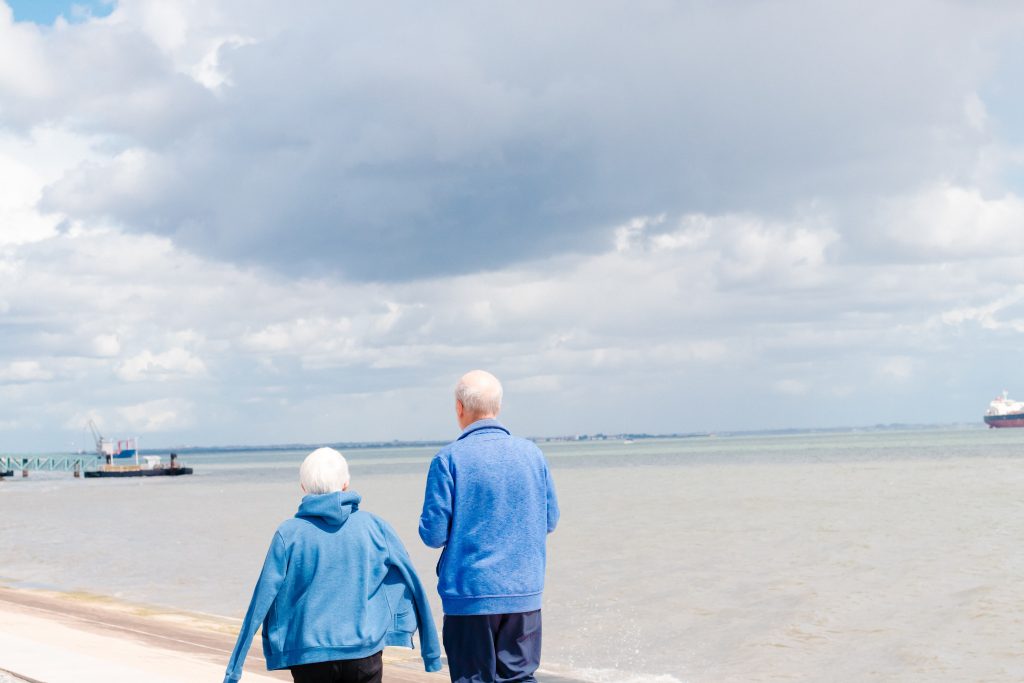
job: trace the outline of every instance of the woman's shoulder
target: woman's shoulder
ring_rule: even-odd
[[[349,521],[355,521],[359,524],[375,529],[379,529],[390,528],[387,522],[375,513],[365,510],[360,509],[352,513]]]
[[[353,518],[360,514],[359,523],[365,526],[372,535],[381,539],[387,539],[390,543],[392,539],[398,538],[397,533],[391,524],[383,518],[376,514],[368,511],[360,510],[353,514]]]
[[[315,519],[293,517],[285,520],[277,527],[276,536],[289,545],[310,543],[318,543],[321,536],[327,536],[348,542],[360,537],[383,537],[385,533],[382,526],[383,520],[369,512],[358,510],[352,512],[341,527],[345,532],[338,535],[339,527],[334,525],[318,524]]]
[[[292,536],[307,523],[303,520],[296,517],[290,517],[281,522],[278,526],[275,533],[285,538]]]

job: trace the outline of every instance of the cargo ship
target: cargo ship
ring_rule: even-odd
[[[1008,399],[1008,392],[1004,390],[1002,395],[991,401],[983,421],[991,428],[1024,427],[1024,403]]]

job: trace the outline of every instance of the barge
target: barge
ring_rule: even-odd
[[[170,465],[164,465],[159,456],[143,456],[143,463],[134,465],[118,465],[106,464],[95,470],[88,470],[83,473],[84,478],[114,478],[193,475],[193,468],[181,466],[177,463],[177,453],[170,453]]]

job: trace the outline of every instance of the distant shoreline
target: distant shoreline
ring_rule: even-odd
[[[966,430],[987,428],[983,423],[954,423],[936,424],[891,423],[862,426],[850,426],[811,428],[792,428],[664,433],[622,433],[608,434],[600,432],[587,434],[534,436],[524,437],[539,443],[594,441],[616,441],[760,436],[872,432],[879,431],[912,431],[949,429]],[[440,447],[449,444],[450,440],[403,440],[356,442],[274,444],[266,445],[186,446],[153,448],[159,450],[175,451],[180,454],[203,452],[231,453],[257,450],[266,451],[309,450],[325,445],[339,449],[362,449]]]
[[[915,423],[895,423],[853,426],[823,427],[795,427],[791,428],[665,433],[624,433],[608,434],[602,433],[525,437],[537,443],[628,441],[645,440],[777,436],[915,431],[954,430],[960,431],[987,430],[987,425],[981,422],[959,422],[955,423],[921,424]],[[439,448],[451,442],[447,440],[407,440],[347,442],[266,444],[233,444],[218,446],[184,445],[143,447],[141,451],[149,453],[176,453],[180,455],[190,455],[200,453],[235,453],[253,451],[271,452],[312,450],[322,446],[327,446],[341,450],[408,448]],[[43,455],[67,455],[70,451],[54,451],[39,453]],[[31,455],[26,451],[10,450],[8,454]]]

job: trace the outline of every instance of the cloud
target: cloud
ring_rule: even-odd
[[[43,368],[39,362],[35,361],[16,361],[8,364],[6,368],[0,369],[0,383],[23,383],[45,381],[49,380],[53,378],[53,373]]]
[[[994,292],[995,297],[979,305],[960,307],[944,311],[938,316],[942,324],[952,326],[959,329],[969,324],[975,324],[986,330],[1007,332],[1024,333],[1024,286],[1016,285]]]
[[[554,392],[559,392],[564,389],[563,380],[557,376],[553,375],[536,375],[515,379],[507,384],[508,389],[517,392],[525,394],[537,393],[548,394]]]
[[[776,382],[773,387],[776,392],[784,395],[797,396],[808,394],[809,388],[803,381],[794,379],[784,379]]]
[[[915,360],[909,357],[892,357],[881,361],[878,370],[879,374],[884,377],[891,380],[902,382],[909,380],[914,372]]]
[[[115,357],[119,355],[121,349],[119,340],[117,336],[112,334],[100,334],[93,338],[93,343],[92,347],[95,354],[100,357]]]
[[[1024,199],[1015,194],[1007,193],[994,197],[987,197],[977,188],[955,186],[943,183],[888,203],[879,219],[883,223],[888,245],[899,247],[903,253],[922,259],[965,259],[989,257],[994,254],[1024,253],[1024,246],[1019,239],[1020,226],[1024,224]]]
[[[750,213],[784,220],[812,200],[834,205],[917,187],[923,167],[934,181],[970,166],[988,120],[978,86],[1001,39],[1021,23],[1021,12],[955,3],[911,2],[865,12],[855,3],[624,5],[616,3],[544,5],[498,4],[472,10],[457,4],[430,13],[392,6],[315,3],[299,14],[267,2],[180,4],[140,0],[122,4],[110,17],[44,33],[12,23],[0,29],[19,41],[8,63],[30,64],[33,77],[9,85],[5,119],[22,125],[48,120],[107,137],[109,153],[47,185],[41,206],[79,220],[113,222],[124,229],[168,236],[185,248],[216,259],[268,266],[292,275],[314,273],[386,282],[477,271],[562,253],[600,253],[607,247],[608,229],[637,215]]]
[[[221,60],[221,52],[255,43],[253,39],[242,36],[231,35],[216,38],[200,62],[191,68],[190,75],[198,82],[214,92],[219,92],[226,86],[234,85],[228,74],[223,70]]]
[[[28,243],[51,236],[56,232],[61,217],[54,215],[42,215],[36,209],[44,185],[60,178],[64,171],[88,157],[88,143],[68,131],[39,127],[24,137],[0,131],[0,185],[5,189],[0,195],[0,246]]]
[[[683,216],[675,225],[670,225],[664,214],[654,218],[644,217],[633,220],[616,231],[616,251],[622,253],[638,248],[654,252],[710,252],[716,257],[715,278],[726,286],[741,286],[756,283],[760,288],[771,282],[784,287],[814,286],[818,284],[830,249],[838,243],[840,236],[827,216],[800,216],[785,222],[776,221],[770,222],[756,215],[719,215],[691,214]]]
[[[156,355],[147,349],[136,355],[123,361],[117,368],[117,376],[126,381],[139,381],[147,379],[161,381],[199,376],[205,374],[206,368],[204,362],[183,348],[173,348]]]
[[[173,399],[160,399],[132,405],[117,407],[117,413],[126,430],[143,433],[160,432],[168,432],[189,427],[193,421],[191,405],[187,402]]]
[[[14,23],[13,14],[7,4],[0,4],[0,90],[12,97],[31,99],[46,97],[53,91],[48,87],[52,77],[45,63],[45,47],[39,30],[34,26]]]
[[[1024,259],[1013,238],[1021,220],[1019,116],[1012,115],[1021,10],[1012,4],[910,2],[866,11],[855,3],[558,4],[423,7],[311,3],[302,14],[271,1],[175,3],[124,0],[110,16],[43,28],[0,17],[0,395],[8,409],[5,443],[65,445],[90,415],[112,433],[146,432],[169,442],[218,443],[445,437],[451,428],[450,385],[469,367],[492,368],[507,386],[506,418],[521,433],[711,430],[964,419],[978,410],[973,400],[1005,385],[1005,366],[992,361],[1016,353],[1024,323],[1019,286]]]
[[[754,411],[761,426],[893,422],[880,413],[884,386],[927,386],[934,368],[950,367],[950,354],[965,358],[979,342],[974,330],[1013,335],[1005,325],[1020,317],[1015,298],[992,296],[992,286],[1024,266],[1020,258],[982,269],[967,261],[882,267],[842,261],[843,245],[825,216],[786,226],[750,216],[687,215],[652,221],[637,217],[630,239],[597,254],[555,257],[494,272],[396,283],[352,283],[329,278],[292,278],[197,258],[163,239],[108,230],[76,230],[0,251],[0,299],[11,302],[0,347],[10,381],[0,391],[19,427],[8,435],[37,442],[36,430],[63,428],[70,416],[93,415],[111,433],[152,432],[173,443],[443,437],[452,383],[467,368],[483,366],[496,371],[508,388],[506,415],[519,430],[533,434],[593,431],[735,429],[735,411]],[[796,419],[766,394],[796,400],[811,387],[843,395],[842,408]],[[1017,342],[1011,337],[982,341],[988,353],[1010,352]],[[764,241],[763,254],[737,247],[748,234]],[[738,277],[732,262],[749,257],[753,275]],[[633,408],[639,400],[650,406],[639,425]],[[987,374],[977,371],[961,382],[984,384]],[[149,405],[158,396],[178,403]],[[380,418],[403,413],[401,424]],[[83,419],[66,430],[77,435]]]

